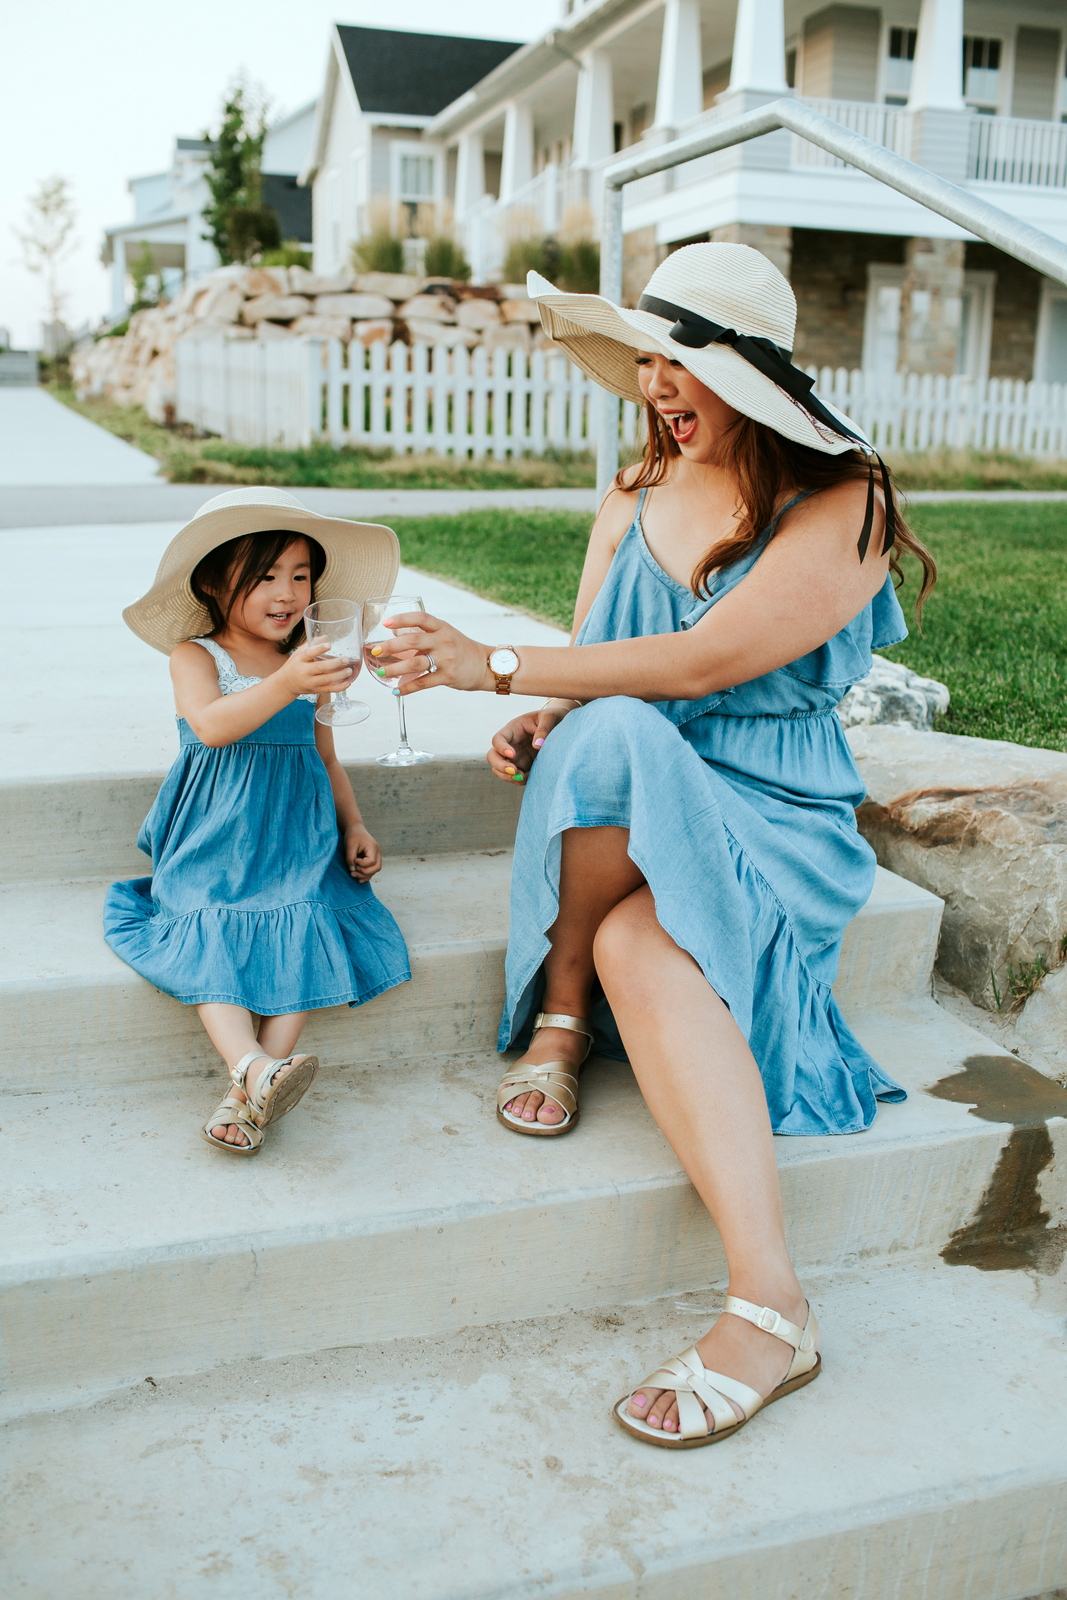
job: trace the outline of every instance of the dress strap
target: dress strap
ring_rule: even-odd
[[[772,534],[777,528],[778,524],[787,511],[815,493],[814,489],[809,488],[801,491],[795,495],[774,515],[767,529],[768,534]]]
[[[199,644],[209,652],[216,662],[219,687],[224,696],[241,690],[263,680],[257,678],[246,678],[239,674],[235,664],[229,654],[215,641],[207,637],[200,637],[189,641]]]

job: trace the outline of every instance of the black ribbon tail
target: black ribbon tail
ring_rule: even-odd
[[[886,466],[882,458],[878,456],[885,502],[885,525],[882,548],[882,555],[886,554],[894,546],[896,539],[896,512],[893,493]]]
[[[861,563],[865,560],[873,525],[874,503],[874,485],[873,462],[869,457],[868,462],[868,480],[866,502],[864,519],[857,547]]]

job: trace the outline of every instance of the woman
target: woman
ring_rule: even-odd
[[[730,1294],[711,1332],[614,1407],[629,1432],[673,1449],[727,1438],[760,1408],[818,1376],[818,1329],[787,1252],[772,1135],[860,1131],[871,1124],[878,1099],[904,1099],[850,1032],[831,994],[843,932],[873,886],[875,858],[856,830],[854,808],[865,793],[833,707],[871,665],[871,650],[907,636],[890,572],[902,547],[923,563],[922,601],[935,576],[932,560],[897,517],[884,467],[876,490],[871,449],[849,423],[809,396],[811,382],[790,365],[796,303],[783,275],[747,246],[703,243],[678,250],[656,271],[635,311],[532,283],[546,328],[586,372],[616,394],[645,402],[649,438],[642,464],[619,475],[594,524],[576,606],[574,648],[491,649],[422,614],[400,619],[418,629],[389,660],[406,694],[437,686],[554,696],[539,715],[517,717],[496,735],[488,760],[507,782],[531,777],[517,834],[502,1048],[526,1047],[502,1083],[498,1115],[511,1130],[547,1137],[570,1131],[578,1120],[578,1069],[592,1043],[629,1059],[649,1108],[713,1217],[727,1252]]]

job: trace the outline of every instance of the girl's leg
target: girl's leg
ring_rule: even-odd
[[[644,882],[643,876],[627,855],[628,830],[618,827],[567,829],[562,836],[558,916],[547,935],[552,947],[544,962],[546,981],[542,1010],[576,1016],[586,1016],[594,973],[593,940],[602,921],[611,909]],[[539,1031],[521,1061],[536,1064],[553,1060],[580,1061],[588,1043],[584,1037],[564,1029],[550,1028]],[[566,1115],[556,1102],[537,1092],[519,1095],[507,1106],[514,1115],[546,1124],[559,1123]]]
[[[208,1035],[229,1070],[248,1052],[259,1047],[278,1059],[283,1059],[293,1052],[307,1017],[305,1013],[260,1019],[244,1008],[222,1003],[210,1003],[197,1006],[198,1015]],[[211,1129],[212,1137],[242,1146],[249,1142],[236,1124],[221,1124]],[[252,1062],[250,1085],[256,1087],[267,1064]],[[247,1097],[234,1087],[233,1093],[242,1100]]]
[[[805,1298],[787,1251],[778,1174],[766,1097],[756,1062],[730,1013],[688,953],[679,948],[659,924],[651,891],[646,886],[633,893],[607,916],[595,938],[596,967],[647,1104],[715,1222],[727,1256],[730,1293],[773,1309],[802,1327],[807,1315]],[[737,1318],[726,1315],[696,1346],[705,1364],[766,1394],[785,1376],[792,1355],[778,1339]],[[631,1400],[630,1413],[670,1432],[678,1428],[678,1414],[674,1394],[645,1387]]]

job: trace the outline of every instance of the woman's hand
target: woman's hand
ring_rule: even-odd
[[[487,664],[490,647],[470,639],[454,627],[426,613],[412,612],[384,618],[382,622],[397,633],[395,644],[380,642],[366,648],[367,667],[390,687],[398,687],[402,695],[433,687],[446,686],[467,691],[493,689],[495,685]]]
[[[487,760],[495,774],[504,781],[522,784],[549,732],[573,707],[573,702],[553,701],[539,712],[525,714],[515,718],[494,736]]]
[[[344,851],[346,863],[351,876],[360,882],[366,882],[380,871],[382,863],[381,847],[362,823],[348,825],[344,832]]]
[[[327,694],[340,692],[351,684],[354,674],[353,666],[340,658],[332,657],[326,658],[331,645],[324,638],[310,643],[305,643],[292,653],[276,675],[295,698],[305,694]]]

